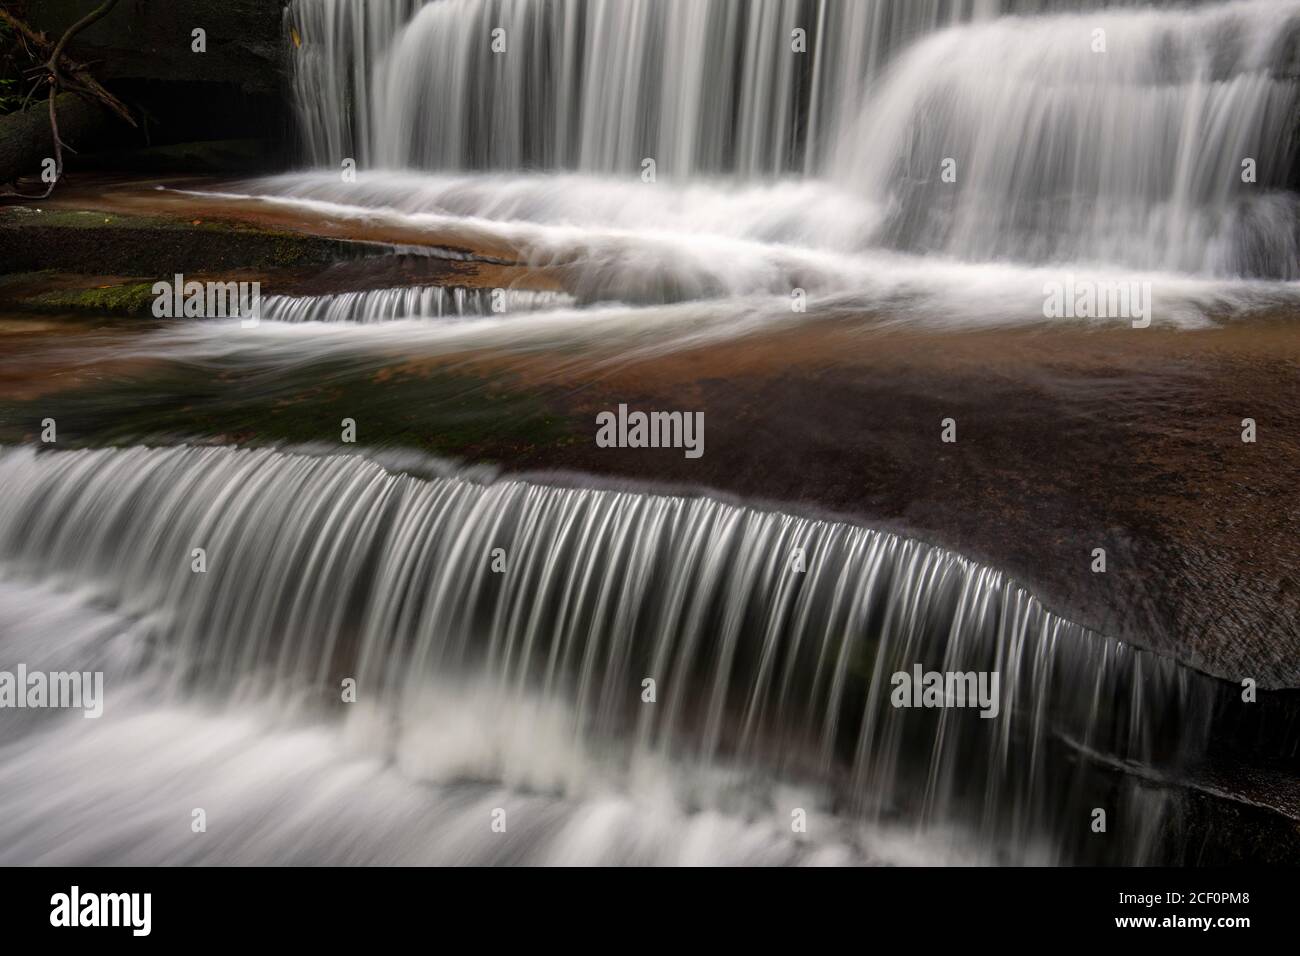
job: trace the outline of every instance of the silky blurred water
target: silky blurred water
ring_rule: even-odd
[[[1079,749],[1164,774],[1195,764],[1204,746],[1216,683],[1177,664],[1087,631],[1051,613],[1006,576],[941,549],[863,528],[694,498],[397,473],[359,456],[183,447],[43,453],[20,447],[0,452],[0,599],[4,658],[37,668],[105,671],[104,716],[29,711],[0,740],[0,857],[7,862],[992,862],[1143,862],[1167,833],[1172,794],[1144,789]],[[891,676],[919,662],[928,669],[999,674],[997,718],[966,708],[906,709],[890,703]],[[1142,807],[1118,818],[1114,841],[1088,841],[1087,807],[1118,804]],[[187,829],[195,806],[212,820],[206,837]],[[506,834],[490,829],[495,808],[507,811]],[[194,547],[204,549],[205,571],[193,571]],[[355,680],[355,702],[343,700],[344,679]],[[798,811],[811,821],[805,833],[791,827]]]

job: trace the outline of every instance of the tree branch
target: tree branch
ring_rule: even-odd
[[[106,0],[101,5],[71,26],[56,43],[52,43],[46,36],[34,30],[24,22],[4,9],[0,7],[0,20],[11,26],[19,37],[48,57],[47,62],[36,69],[58,77],[60,86],[74,89],[67,81],[74,80],[85,89],[77,91],[95,97],[127,123],[134,127],[137,123],[125,105],[110,93],[91,76],[86,66],[72,59],[64,51],[72,37],[108,14],[116,4],[118,0]]]
[[[44,72],[43,81],[49,85],[48,108],[55,164],[54,177],[40,198],[48,197],[62,176],[64,144],[61,139],[58,124],[56,98],[59,92],[65,90],[98,100],[133,127],[137,125],[126,106],[100,85],[90,74],[87,67],[69,58],[64,51],[73,37],[105,16],[116,6],[118,0],[105,0],[97,7],[71,25],[54,45],[42,34],[38,33],[8,11],[0,8],[0,20],[10,25],[20,37],[42,51],[50,50],[47,61],[33,72]],[[28,99],[43,80],[38,78],[24,100],[24,110]]]

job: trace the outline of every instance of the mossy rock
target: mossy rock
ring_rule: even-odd
[[[99,212],[21,207],[0,210],[0,272],[28,272],[45,269],[90,275],[160,276],[222,272],[227,270],[329,265],[334,262],[390,253],[388,246],[210,221],[192,222],[158,217],[128,216]]]
[[[27,298],[23,303],[25,307],[44,311],[86,311],[119,315],[150,315],[154,297],[151,282],[134,282],[125,284],[77,290],[56,290]]]

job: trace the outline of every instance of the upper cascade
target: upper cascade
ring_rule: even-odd
[[[1202,4],[1062,3],[1046,0],[503,0],[297,0],[286,13],[295,39],[295,101],[307,155],[315,165],[336,167],[350,157],[364,169],[482,172],[563,171],[634,178],[653,160],[656,177],[682,180],[806,177],[825,181],[874,209],[874,226],[857,237],[856,245],[967,260],[1098,265],[1219,277],[1293,279],[1300,275],[1300,200],[1293,189],[1300,167],[1295,118],[1300,100],[1300,0],[1247,0]]]

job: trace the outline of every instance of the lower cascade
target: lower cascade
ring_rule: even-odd
[[[505,289],[484,289],[457,287],[416,286],[305,296],[268,296],[261,304],[261,317],[271,321],[296,322],[342,322],[369,323],[407,319],[452,317],[456,318],[486,316],[498,313],[556,308],[572,304],[572,298],[561,293]]]
[[[104,672],[103,716],[27,711],[0,735],[0,861],[625,863],[1159,862],[1173,852],[1182,796],[1159,782],[1197,765],[1207,747],[1219,683],[1180,664],[1072,624],[998,571],[904,536],[712,499],[496,478],[432,463],[319,452],[184,446],[39,452],[29,447],[0,449],[0,622],[6,661],[52,672],[73,659]],[[205,842],[160,824],[203,790],[210,819],[238,815],[247,824]],[[486,821],[502,822],[534,838],[501,842]],[[1094,826],[1098,807],[1110,808],[1104,836]]]

